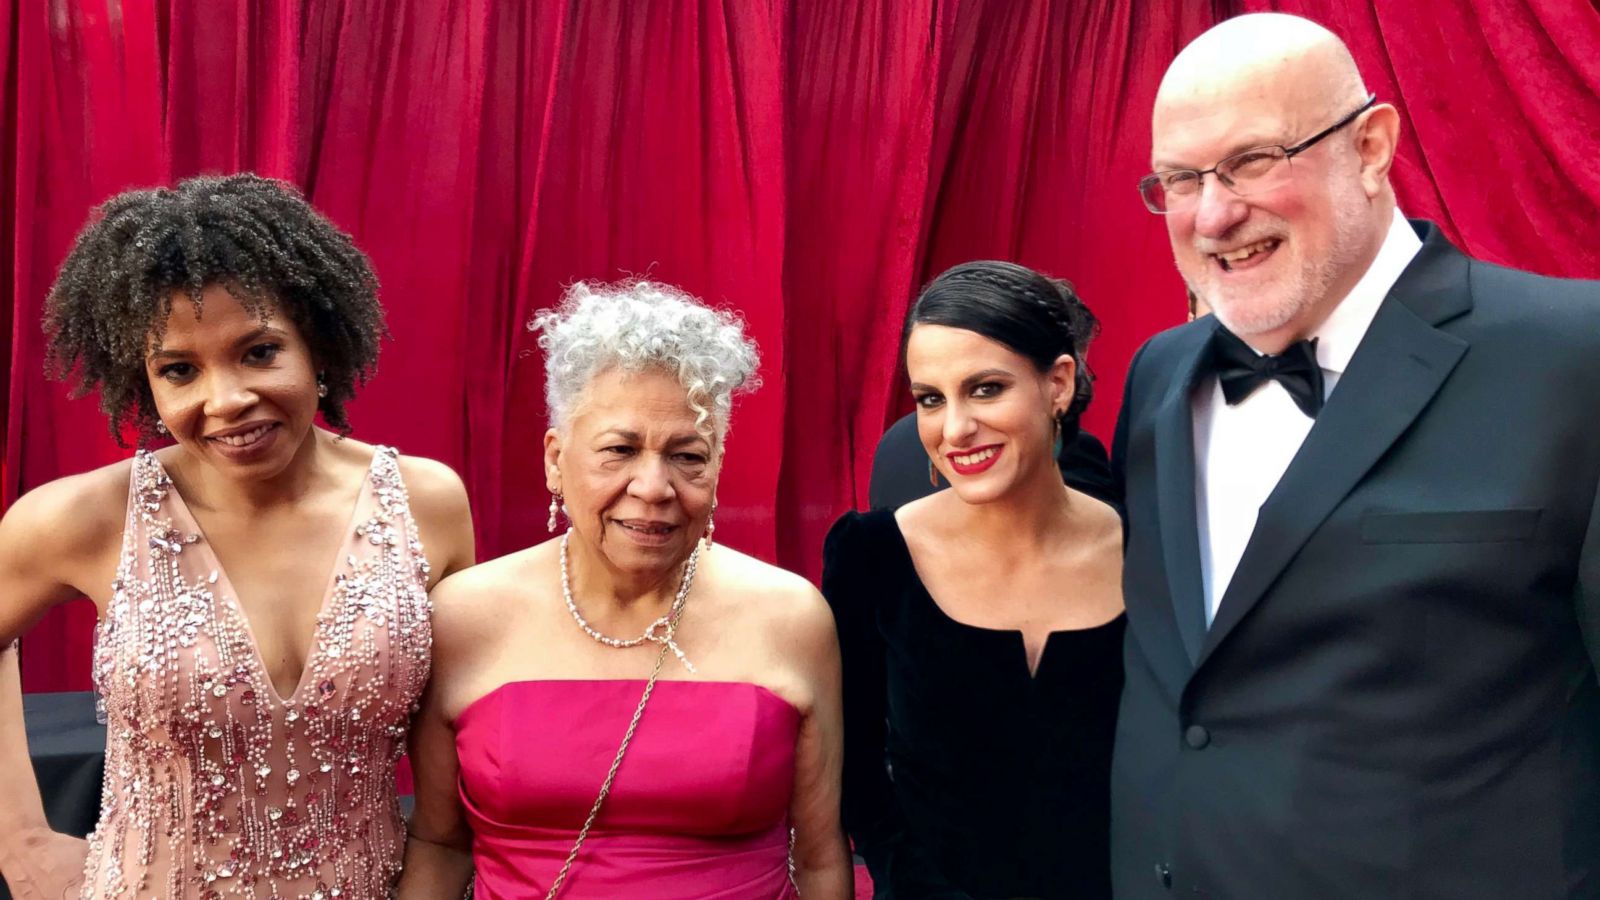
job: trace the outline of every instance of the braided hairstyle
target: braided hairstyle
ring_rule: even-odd
[[[203,289],[220,284],[264,322],[276,311],[293,322],[305,338],[328,391],[318,405],[326,423],[343,433],[350,431],[344,405],[375,371],[380,340],[388,336],[371,263],[344,232],[313,209],[290,184],[248,174],[186,179],[173,188],[131,190],[115,196],[97,208],[66,259],[45,303],[46,367],[51,378],[70,381],[73,398],[100,389],[100,405],[120,445],[125,425],[137,430],[141,443],[154,435],[157,417],[144,363],[149,341],[161,339],[177,293],[186,293],[201,316]]]
[[[1074,393],[1070,407],[1060,416],[1063,444],[1070,444],[1078,431],[1080,415],[1092,399],[1094,377],[1086,362],[1087,348],[1099,331],[1099,322],[1068,283],[1012,262],[985,260],[958,264],[939,275],[924,288],[908,311],[900,342],[901,365],[913,327],[920,324],[940,325],[970,331],[997,342],[1030,360],[1042,374],[1063,354],[1070,355],[1076,363]]]

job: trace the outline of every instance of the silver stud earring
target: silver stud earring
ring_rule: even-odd
[[[553,533],[557,530],[558,520],[558,514],[560,511],[563,498],[561,493],[558,491],[552,495],[549,511],[549,517],[547,523],[548,530]]]

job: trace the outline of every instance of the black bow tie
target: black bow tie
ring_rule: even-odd
[[[1227,329],[1219,327],[1214,334],[1211,347],[1214,370],[1227,403],[1235,406],[1268,380],[1276,381],[1283,386],[1300,410],[1314,420],[1323,406],[1324,392],[1323,374],[1315,355],[1316,339],[1298,341],[1277,355],[1260,355]]]

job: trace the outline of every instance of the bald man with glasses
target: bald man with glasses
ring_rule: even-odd
[[[1214,314],[1156,336],[1134,357],[1112,456],[1126,504],[1127,675],[1113,766],[1113,869],[1118,898],[1267,898],[1271,900],[1563,900],[1600,897],[1600,505],[1600,284],[1538,277],[1467,258],[1430,223],[1402,217],[1388,178],[1401,126],[1397,112],[1368,93],[1347,48],[1328,30],[1292,15],[1258,14],[1225,21],[1182,50],[1162,81],[1153,116],[1152,173],[1137,185],[1145,206],[1163,219],[1181,275]]]

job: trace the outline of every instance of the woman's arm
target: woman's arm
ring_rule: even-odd
[[[17,649],[0,649],[0,770],[28,775],[0,779],[0,846],[0,872],[16,900],[68,900],[79,896],[84,874],[87,846],[85,840],[53,831],[46,822],[42,800],[32,769],[23,723]]]
[[[18,650],[11,644],[52,607],[74,599],[82,593],[74,584],[85,584],[101,573],[107,586],[114,574],[114,546],[120,534],[120,520],[107,507],[104,487],[108,479],[103,471],[47,484],[19,499],[0,522],[0,770],[9,774],[0,780],[0,872],[18,900],[56,900],[79,896],[88,845],[81,839],[56,833],[49,827],[29,754],[23,717]]]
[[[411,734],[410,753],[415,785],[415,808],[409,828],[402,873],[396,896],[398,900],[433,900],[462,897],[472,876],[471,835],[456,789],[458,769],[453,730],[442,716],[436,690],[430,685]]]
[[[804,596],[784,634],[799,651],[799,666],[809,684],[812,703],[797,736],[795,784],[790,816],[795,831],[793,853],[796,885],[803,899],[847,900],[853,896],[852,862],[840,824],[841,776],[844,756],[839,651],[832,617],[823,599],[807,585]]]
[[[402,873],[397,889],[396,900],[433,900],[462,897],[473,874],[472,837],[458,792],[459,765],[449,702],[470,662],[466,655],[483,648],[484,642],[477,639],[469,621],[474,614],[475,571],[443,580],[431,593],[434,608],[432,673],[410,735],[409,754],[415,782],[415,806],[409,828]]]

